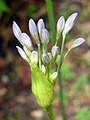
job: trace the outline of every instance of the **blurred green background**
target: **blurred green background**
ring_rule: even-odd
[[[48,29],[49,30],[47,11],[46,5],[44,0],[9,0],[0,0],[0,120],[47,120],[47,118],[44,111],[38,106],[33,95],[32,96],[31,87],[31,76],[28,64],[21,58],[17,52],[16,47],[14,46],[19,45],[21,44],[16,39],[13,34],[12,30],[12,26],[13,20],[17,22],[21,29],[29,35],[28,24],[29,18],[33,18],[37,23],[38,19],[43,18]],[[84,37],[86,41],[85,42],[84,44],[77,48],[73,50],[65,62],[62,68],[62,72],[64,89],[64,96],[65,108],[67,119],[68,120],[90,120],[90,0],[52,0],[53,4],[55,19],[55,23],[57,22],[58,18],[62,15],[67,19],[69,15],[73,13],[73,12],[77,12],[79,13],[77,21],[72,31],[67,35],[65,47],[65,52],[69,46],[71,42],[71,40],[73,40],[79,37]],[[60,108],[59,103],[59,95],[58,93],[59,89],[58,82],[55,87],[55,98],[53,103],[55,116],[55,120],[61,120]],[[52,45],[52,41],[50,42],[51,44],[49,45]],[[59,44],[60,46],[61,44],[61,40]]]

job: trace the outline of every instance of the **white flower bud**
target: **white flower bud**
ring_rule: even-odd
[[[60,60],[60,55],[58,55],[55,62],[56,62],[57,66],[59,64]]]
[[[57,38],[58,40],[60,36],[63,29],[64,29],[65,21],[64,17],[62,16],[58,19],[57,24]]]
[[[75,40],[71,45],[70,49],[72,49],[79,46],[80,45],[84,42],[85,42],[85,39],[81,38],[79,38]]]
[[[59,49],[60,50],[58,46],[57,47],[56,45],[52,47],[51,51],[53,58],[56,58],[59,53]]]
[[[45,70],[46,72],[45,68],[45,67],[46,66],[42,65],[42,71],[45,75]]]
[[[65,35],[71,30],[75,23],[77,15],[79,14],[77,13],[73,13],[73,14],[69,16],[65,24],[64,30],[63,31],[63,35]]]
[[[50,80],[54,85],[55,83],[55,81],[58,75],[58,74],[59,73],[55,72],[54,73],[50,75]]]
[[[39,40],[37,28],[35,23],[33,19],[30,19],[29,22],[29,30],[37,45],[38,44],[40,43]]]
[[[43,19],[39,19],[37,25],[38,30],[39,34],[40,36],[41,34],[41,32],[44,27],[45,29],[45,25]],[[41,39],[41,36],[40,37]]]
[[[23,50],[18,46],[16,46],[17,49],[21,57],[28,62],[29,62],[29,59]]]
[[[13,30],[14,36],[18,39],[21,44],[22,44],[22,42],[20,38],[22,32],[21,31],[19,27],[15,21],[13,21]]]
[[[45,65],[49,64],[50,60],[48,54],[44,53],[42,56],[42,61],[44,65]]]
[[[21,33],[21,40],[23,44],[24,47],[25,45],[28,49],[33,50],[33,46],[30,38],[26,33]]]
[[[52,59],[52,55],[49,51],[47,54],[49,56],[50,62]]]
[[[33,51],[31,54],[31,64],[32,64],[36,63],[37,65],[38,61],[38,52],[37,51]]]
[[[49,32],[44,28],[43,27],[41,34],[41,40],[42,44],[46,45],[47,44],[49,43]]]

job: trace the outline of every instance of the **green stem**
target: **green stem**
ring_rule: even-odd
[[[55,44],[56,34],[55,30],[56,32],[55,27],[55,23],[53,9],[52,0],[45,0],[46,2],[47,9],[48,15],[49,23],[51,34],[52,39],[54,42]]]
[[[46,108],[46,111],[48,115],[48,120],[54,120],[53,112],[52,105],[50,105],[50,106]]]
[[[40,44],[38,44],[38,48],[39,60],[39,67],[41,70],[41,49]]]
[[[65,110],[64,105],[63,91],[62,79],[61,74],[61,68],[63,60],[63,54],[64,48],[65,36],[63,36],[62,44],[61,48],[60,57],[60,63],[58,67],[58,71],[57,69],[58,73],[58,81],[60,89],[59,93],[60,97],[60,99],[59,99],[61,104],[61,108],[62,116],[62,120],[66,120]]]

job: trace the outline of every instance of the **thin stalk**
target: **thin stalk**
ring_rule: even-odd
[[[48,15],[49,23],[51,34],[52,39],[55,44],[56,35],[56,33],[55,30],[56,32],[55,27],[55,22],[53,10],[52,0],[45,0],[46,2],[47,9]]]
[[[64,44],[65,40],[65,36],[63,36],[62,44],[61,48],[60,57],[60,63],[58,67],[58,81],[60,89],[59,93],[60,97],[60,99],[59,99],[61,104],[61,108],[62,116],[62,120],[66,120],[65,110],[64,105],[63,91],[62,79],[61,74],[61,69],[63,58]]]
[[[46,111],[48,115],[48,120],[54,120],[53,112],[52,105],[50,105],[50,106],[46,108]]]
[[[38,48],[39,60],[39,67],[41,70],[41,49],[40,44],[38,44]]]

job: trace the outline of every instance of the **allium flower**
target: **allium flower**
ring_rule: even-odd
[[[29,29],[30,33],[35,41],[37,45],[37,48],[34,49],[33,46],[31,39],[26,33],[22,32],[16,22],[13,22],[13,32],[16,38],[18,39],[22,46],[22,48],[21,48],[18,46],[16,46],[17,49],[21,57],[25,60],[26,60],[29,65],[30,65],[32,77],[32,91],[39,105],[47,110],[52,104],[53,98],[54,88],[56,81],[56,79],[59,73],[59,67],[60,69],[65,58],[72,49],[80,45],[85,41],[83,38],[79,38],[74,41],[66,53],[64,57],[63,55],[64,45],[64,39],[63,40],[61,48],[61,52],[60,49],[57,45],[58,44],[58,40],[61,34],[65,37],[62,37],[65,38],[66,34],[71,30],[74,25],[77,15],[77,13],[74,13],[67,19],[66,24],[63,16],[60,17],[57,23],[57,34],[56,43],[52,46],[51,51],[49,53],[47,45],[48,46],[50,38],[48,30],[45,27],[45,25],[43,19],[39,19],[39,20],[36,27],[36,25],[33,19],[30,19],[29,22]],[[55,66],[54,72],[52,74],[52,66]]]
[[[66,35],[73,27],[75,23],[77,15],[79,14],[77,13],[72,13],[74,14],[70,15],[66,21],[65,26],[63,31],[63,35]]]

